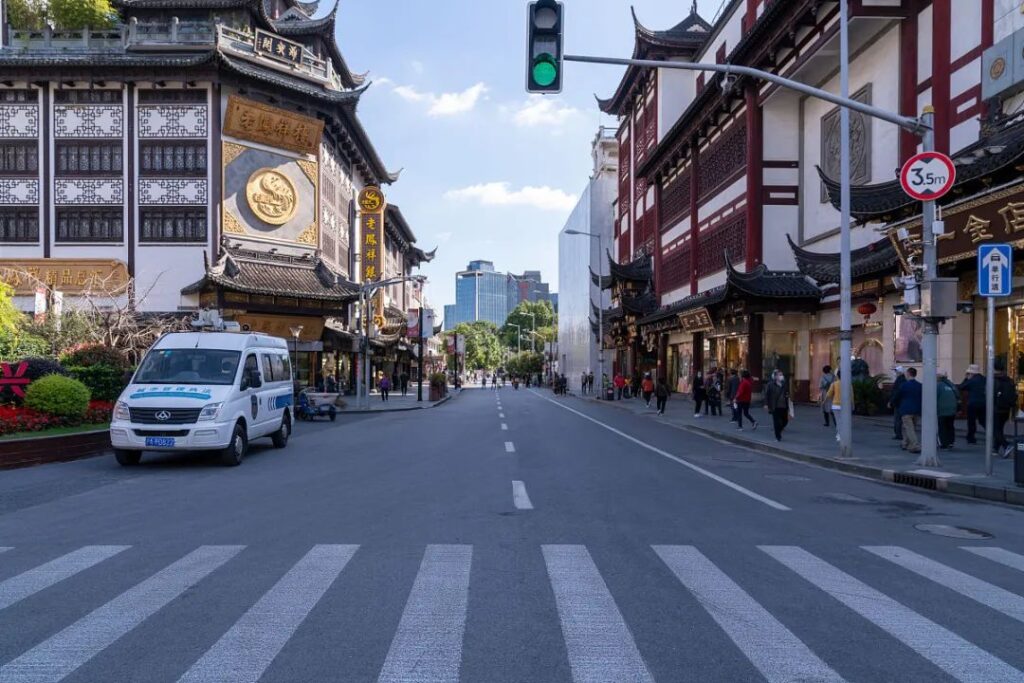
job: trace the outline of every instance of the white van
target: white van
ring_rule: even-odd
[[[138,465],[143,450],[168,451],[204,450],[218,451],[223,464],[234,466],[241,462],[252,439],[269,436],[278,449],[287,445],[293,422],[293,383],[287,343],[284,339],[254,333],[206,332],[166,333],[151,347],[115,406],[110,431],[112,445],[118,462],[125,466]]]

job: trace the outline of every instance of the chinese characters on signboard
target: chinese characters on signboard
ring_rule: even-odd
[[[1017,247],[1024,246],[1024,186],[1017,185],[1012,187],[997,191],[943,211],[945,230],[944,234],[936,236],[938,263],[943,264],[976,257],[979,244],[991,241],[1009,243]],[[911,260],[920,266],[922,255],[922,227],[919,219],[907,225],[890,228],[888,232],[890,239],[896,248],[905,268],[909,269]]]
[[[680,325],[685,332],[699,332],[714,331],[714,326],[707,308],[700,308],[689,312],[683,313],[678,316]]]
[[[296,64],[302,64],[303,48],[302,44],[291,41],[257,28],[255,38],[256,52],[273,58]]]
[[[227,135],[305,154],[317,154],[323,132],[324,122],[317,119],[231,95],[229,99],[224,124],[224,133]]]
[[[118,293],[128,285],[128,274],[126,265],[122,261],[97,259],[0,259],[0,281],[12,287],[17,295],[34,295],[39,287],[71,293],[80,293],[88,290],[107,293]]]
[[[371,186],[362,190],[358,197],[358,205],[360,210],[359,229],[359,234],[361,258],[361,282],[370,282],[382,279],[384,263],[384,222],[385,200],[379,188]]]

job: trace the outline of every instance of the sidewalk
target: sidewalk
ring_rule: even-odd
[[[370,396],[370,408],[356,407],[356,396],[343,396],[347,407],[338,409],[339,414],[375,413],[382,412],[398,412],[424,409],[436,407],[448,401],[459,392],[451,388],[446,396],[439,401],[432,402],[427,400],[429,396],[429,388],[424,386],[424,398],[423,402],[418,402],[416,389],[412,387],[406,396],[402,396],[400,392],[390,392],[388,401],[383,401],[379,392],[375,391]]]
[[[723,405],[723,416],[694,418],[692,401],[676,395],[669,401],[665,416],[657,416],[653,407],[647,408],[642,399],[626,399],[619,401],[599,401],[603,404],[766,453],[881,480],[988,500],[1024,505],[1024,488],[1013,483],[1013,460],[993,457],[993,476],[984,476],[984,434],[979,432],[979,446],[965,443],[963,431],[958,430],[954,449],[937,451],[942,467],[924,468],[913,463],[917,456],[900,450],[899,441],[893,440],[892,418],[854,416],[854,459],[839,460],[834,428],[824,426],[820,411],[814,405],[798,405],[780,443],[775,440],[770,417],[761,406],[752,406],[751,414],[761,422],[756,431],[746,424],[742,432],[729,420],[730,410]],[[1012,438],[1012,425],[1007,425],[1007,439]],[[598,401],[596,397],[586,395],[585,400]]]

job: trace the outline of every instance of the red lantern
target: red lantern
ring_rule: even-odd
[[[864,303],[859,305],[857,309],[858,313],[864,316],[869,316],[876,312],[877,308],[875,304],[871,303]]]

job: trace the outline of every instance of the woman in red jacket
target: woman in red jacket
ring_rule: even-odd
[[[752,398],[753,384],[751,375],[749,371],[744,370],[741,375],[741,379],[734,398],[737,417],[737,429],[743,430],[743,418],[745,415],[752,424],[755,431],[758,427],[758,423],[751,415],[749,411]]]

